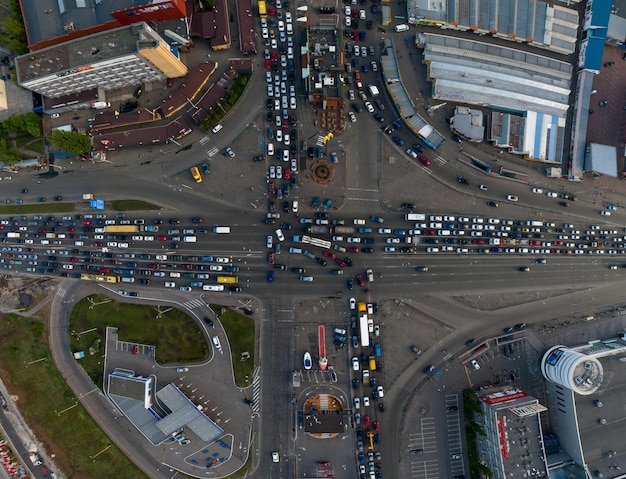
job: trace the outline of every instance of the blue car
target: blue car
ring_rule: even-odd
[[[210,171],[208,165],[205,163],[203,163],[202,166],[203,171],[206,175],[210,174]]]
[[[398,136],[397,135],[392,137],[393,141],[400,146],[402,146],[404,145],[404,141]]]
[[[322,206],[324,210],[328,209],[331,205],[332,204],[332,200],[330,199],[326,199],[328,200],[325,200]]]
[[[267,279],[269,283],[273,283],[274,281],[274,271],[269,271],[268,274]]]

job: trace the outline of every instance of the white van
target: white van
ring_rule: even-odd
[[[84,242],[82,241],[75,241],[75,246],[84,246]]]
[[[230,227],[219,227],[219,226],[213,228],[213,232],[217,234],[230,234],[231,230],[230,231]]]
[[[212,133],[216,134],[224,127],[221,124],[217,124],[214,128],[213,126]]]
[[[224,289],[224,285],[220,285],[203,285],[203,290],[206,291],[223,291]]]
[[[171,278],[180,278],[180,276],[181,276],[179,272],[170,272],[169,275]]]
[[[185,236],[183,239],[184,242],[195,243],[197,241],[197,237],[195,236]]]
[[[408,31],[410,27],[406,24],[399,24],[394,27],[395,32],[400,33],[398,32],[403,32]]]
[[[135,278],[131,277],[122,277],[121,280],[121,282],[129,283],[133,283],[135,282]]]

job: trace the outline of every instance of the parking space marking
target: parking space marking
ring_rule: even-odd
[[[376,202],[380,201],[377,199],[371,198],[359,198],[349,197],[346,199],[356,201],[367,201]]]
[[[418,479],[439,479],[439,468],[438,461],[435,459],[431,460],[417,461],[411,461],[411,477]]]

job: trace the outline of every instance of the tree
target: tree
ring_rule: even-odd
[[[51,134],[48,138],[49,142],[61,150],[79,156],[92,150],[91,141],[89,136],[75,132],[70,132],[58,130],[53,130]]]
[[[27,133],[36,138],[40,137],[42,134],[41,120],[37,113],[32,112],[20,115],[14,115],[10,117],[2,123],[2,128],[4,132],[9,133],[17,131]]]

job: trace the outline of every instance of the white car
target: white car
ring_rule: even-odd
[[[271,249],[273,245],[273,238],[271,235],[267,235],[266,240],[266,247],[269,249]]]
[[[384,391],[383,386],[378,386],[377,389],[378,396],[379,398],[383,398],[384,396]]]
[[[356,308],[356,302],[355,298],[350,298],[349,301],[350,308],[351,310],[355,310]]]
[[[360,409],[360,398],[356,397],[354,399],[354,406],[356,410]]]
[[[210,265],[209,268],[210,271],[223,271],[223,266],[221,265]]]
[[[378,233],[381,234],[391,234],[391,229],[387,228],[378,228]]]
[[[514,195],[508,195],[507,194],[506,199],[513,202],[517,202],[518,201],[518,197]]]
[[[557,193],[549,191],[549,192],[546,193],[547,196],[552,198],[556,198],[558,196]]]
[[[278,179],[282,179],[282,168],[279,164],[277,167],[276,165],[276,178]]]
[[[348,5],[344,6],[344,13],[346,16],[350,16],[351,14],[351,9]]]
[[[166,281],[164,284],[165,287],[168,288],[173,288],[175,287],[175,283],[173,282]]]
[[[289,160],[289,152],[286,148],[284,151],[283,149],[283,161],[288,162]]]
[[[218,263],[229,263],[231,262],[230,258],[226,257],[216,257],[215,260]]]
[[[352,358],[352,367],[354,371],[359,371],[360,367],[359,360],[359,358],[355,356],[355,357]]]
[[[269,32],[267,28],[262,28],[262,38],[264,39],[268,39],[269,37]]]
[[[362,376],[364,381],[370,377],[369,370],[364,369],[362,373]]]
[[[285,20],[287,23],[291,23],[292,21],[292,16],[291,12],[286,12],[285,15]]]
[[[278,452],[274,451],[273,453],[272,451],[272,460],[275,464],[276,463],[280,462],[280,457]]]
[[[604,210],[599,213],[603,216],[610,216],[612,212]]]
[[[374,108],[370,102],[368,100],[366,103],[365,101],[365,106],[368,111],[368,112],[372,113],[374,112]]]
[[[291,98],[290,96],[289,105],[290,109],[295,110],[297,107],[296,98],[292,96]]]
[[[279,142],[279,143],[283,141],[283,135],[282,130],[278,129],[276,132],[275,137],[277,142]]]
[[[370,406],[370,402],[369,397],[365,396],[364,395],[363,402],[364,407],[366,407]]]
[[[349,119],[352,123],[356,122],[356,117],[355,115],[351,110],[348,114]]]
[[[281,229],[276,229],[275,232],[277,239],[281,242],[283,242],[285,239],[284,235]]]
[[[359,17],[361,20],[365,20],[366,18],[366,13],[364,9],[361,9],[359,12]]]
[[[269,178],[271,179],[275,179],[276,177],[276,172],[275,165],[274,167],[273,165],[269,167]]]
[[[132,240],[135,241],[143,241],[144,239],[144,237],[140,235],[136,236],[132,236]]]
[[[278,21],[278,28],[279,32],[283,32],[285,29],[285,23],[281,20],[282,21]]]
[[[292,172],[296,172],[297,170],[297,163],[296,159],[291,159],[291,164],[290,168]]]
[[[351,18],[350,16],[346,16],[344,20],[344,21],[346,27],[351,27]]]
[[[535,188],[537,187],[531,189],[532,193],[535,193],[539,194],[543,193],[543,189],[539,188]]]
[[[470,363],[475,370],[478,371],[480,369],[480,365],[478,363],[474,358]]]

